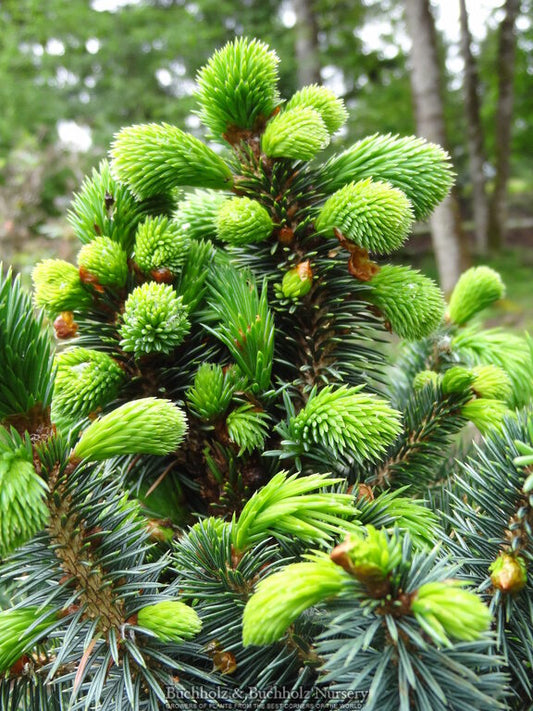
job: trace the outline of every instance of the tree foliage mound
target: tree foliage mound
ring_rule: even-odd
[[[464,274],[448,306],[436,284],[418,271],[386,261],[407,239],[414,218],[429,214],[449,190],[454,178],[447,153],[422,139],[374,135],[324,162],[319,155],[347,118],[343,103],[324,87],[306,87],[284,103],[277,90],[277,55],[259,40],[239,39],[218,51],[198,75],[198,113],[209,132],[210,144],[167,124],[128,126],[116,136],[109,158],[85,180],[71,207],[70,221],[81,242],[77,265],[49,259],[34,268],[34,304],[45,313],[35,318],[31,299],[10,272],[2,274],[0,290],[0,535],[2,610],[0,614],[0,707],[7,710],[211,708],[374,709],[381,711],[522,708],[533,700],[533,592],[528,575],[532,555],[533,419],[528,412],[533,392],[533,353],[527,338],[481,328],[475,317],[505,291],[499,275],[485,267]],[[404,339],[392,364],[385,358],[389,330]],[[478,428],[477,444],[467,452],[467,429]]]

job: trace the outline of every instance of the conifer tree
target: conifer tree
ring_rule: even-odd
[[[285,102],[277,90],[277,54],[261,42],[242,38],[219,49],[197,77],[198,114],[208,131],[209,145],[173,126],[149,124],[124,128],[115,138],[109,157],[85,179],[68,215],[81,244],[76,265],[49,259],[35,266],[33,301],[9,271],[0,274],[0,534],[2,610],[0,614],[0,708],[13,711],[232,708],[411,710],[522,709],[533,703],[533,589],[531,583],[533,504],[533,348],[527,338],[479,326],[478,313],[505,294],[499,274],[484,266],[463,274],[447,306],[437,285],[419,272],[389,260],[408,238],[413,221],[427,216],[449,191],[454,175],[446,152],[415,137],[371,136],[323,162],[319,155],[347,119],[343,103],[322,86],[306,86]],[[388,331],[402,339],[393,362],[386,358]],[[464,452],[476,429],[474,449]]]

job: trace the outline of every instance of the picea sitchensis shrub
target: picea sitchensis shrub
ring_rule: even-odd
[[[13,711],[71,709],[153,711],[165,707],[198,708],[257,709],[260,697],[273,708],[312,709],[364,708],[368,711],[455,711],[529,708],[533,702],[533,592],[531,570],[533,547],[533,350],[528,338],[481,326],[477,314],[505,293],[499,275],[483,266],[463,274],[447,306],[438,285],[419,272],[388,260],[408,240],[413,220],[426,218],[450,190],[454,176],[446,151],[420,138],[372,135],[341,151],[337,133],[348,117],[343,102],[322,86],[310,85],[285,98],[278,91],[278,55],[261,41],[239,38],[217,51],[197,76],[198,114],[217,150],[176,126],[153,124],[126,127],[116,135],[109,155],[84,181],[68,216],[81,245],[76,264],[48,259],[34,267],[34,304],[11,273],[0,273],[0,622],[0,708]]]

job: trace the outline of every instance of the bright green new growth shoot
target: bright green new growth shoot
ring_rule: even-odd
[[[127,254],[118,243],[108,237],[100,236],[83,246],[78,255],[77,260],[79,266],[86,278],[93,277],[103,286],[125,287],[128,271],[127,264]]]
[[[34,297],[36,306],[47,310],[50,316],[55,316],[63,311],[72,311],[85,306],[90,302],[90,295],[83,285],[77,268],[64,260],[48,259],[38,264],[34,269],[32,275],[35,290]]]
[[[203,123],[218,137],[226,137],[234,131],[254,129],[267,121],[279,103],[279,96],[277,88],[279,59],[276,54],[260,41],[241,38],[217,51],[198,75],[198,87],[197,94],[201,108],[199,115]]]
[[[357,459],[374,459],[384,452],[401,430],[401,416],[384,401],[374,395],[361,392],[361,388],[348,388],[344,386],[334,389],[330,385],[317,392],[313,391],[306,405],[296,417],[290,419],[288,431],[293,440],[301,445],[302,451],[308,451],[314,446],[324,443],[336,454],[351,456]]]
[[[74,458],[96,461],[127,453],[167,454],[177,449],[186,434],[187,424],[183,411],[168,400],[145,398],[127,403],[92,423],[83,433],[73,452]]]
[[[25,652],[29,652],[44,631],[49,629],[58,619],[58,615],[52,611],[48,611],[34,607],[26,607],[0,611],[0,673],[6,672],[21,656]]]
[[[427,583],[420,587],[412,604],[412,610],[421,627],[439,644],[451,646],[450,637],[455,639],[471,641],[477,639],[479,635],[489,631],[491,620],[490,611],[475,594],[463,589],[463,583],[455,580],[449,580],[443,582]]]
[[[141,608],[137,614],[137,621],[139,625],[151,631],[160,639],[165,642],[180,642],[194,637],[200,632],[202,625],[201,620],[193,609],[179,600],[166,600]]]
[[[52,369],[52,345],[42,327],[43,317],[35,318],[31,298],[21,287],[20,277],[14,277],[10,270],[5,274],[0,264],[0,422],[13,415],[27,415],[31,412],[40,409],[44,411],[50,406],[53,386]]]
[[[327,128],[318,111],[310,108],[298,107],[280,113],[269,122],[262,138],[262,149],[266,155],[272,158],[291,158],[297,160],[310,160],[329,143],[329,134]]]
[[[182,296],[176,296],[175,292],[170,285],[150,282],[136,288],[130,295],[125,304],[122,324],[120,328],[121,340],[120,344],[125,351],[134,353],[137,358],[154,352],[169,353],[182,342],[190,329],[190,323],[188,317],[188,308],[184,305]]]
[[[272,478],[269,483],[253,496],[247,503],[237,521],[233,520],[232,531],[232,541],[237,551],[243,551],[272,535],[290,540],[293,536],[311,542],[329,541],[335,533],[346,528],[345,518],[353,518],[356,513],[351,495],[322,490],[343,481],[323,475],[312,475],[305,477],[288,476],[287,471],[281,471]]]
[[[126,377],[125,372],[115,360],[109,355],[100,351],[81,348],[73,348],[62,353],[55,359],[57,368],[54,389],[52,415],[54,422],[72,424],[96,411],[114,399]]]
[[[292,623],[307,609],[321,602],[339,594],[350,579],[346,573],[326,557],[318,557],[313,560],[291,565],[261,581],[246,606],[243,617],[243,642],[245,646],[270,644],[282,638]]]
[[[370,251],[381,254],[389,254],[403,245],[413,223],[412,208],[405,194],[387,183],[373,182],[371,178],[357,183],[350,183],[336,192],[326,201],[316,221],[316,230],[330,234],[336,227],[347,240]]]
[[[504,370],[497,366],[489,364],[476,366],[472,369],[473,377],[472,388],[481,398],[491,398],[507,402],[512,399],[512,386],[510,378]]]
[[[381,583],[400,564],[402,556],[399,540],[393,535],[390,539],[384,531],[375,529],[371,524],[364,529],[349,536],[332,554],[332,560],[362,583],[369,586]]]
[[[243,245],[266,240],[271,235],[273,227],[272,221],[266,209],[260,203],[245,197],[240,198],[233,198],[224,202],[219,210],[215,221],[218,238],[224,242],[236,245]]]
[[[479,312],[505,295],[505,287],[499,274],[489,267],[482,266],[472,268],[465,272],[460,278],[451,296],[448,313],[450,320],[458,325],[463,325]]]
[[[453,184],[453,175],[448,154],[439,146],[428,142],[421,138],[374,134],[360,141],[339,155],[332,158],[327,165],[328,189],[333,191],[352,181],[357,181],[371,177],[375,180],[386,181],[404,192],[412,204],[416,219],[422,219],[428,216],[437,204],[443,200]]]
[[[193,384],[187,393],[188,404],[196,416],[207,421],[211,421],[224,414],[229,406],[235,389],[231,371],[224,372],[223,368],[217,364],[203,363],[197,370]]]
[[[342,101],[335,96],[334,93],[325,87],[314,84],[302,88],[294,94],[285,106],[285,111],[300,107],[304,107],[314,109],[320,116],[328,131],[331,135],[335,133],[343,126],[347,119],[348,114]]]
[[[189,245],[189,241],[185,234],[180,231],[179,226],[162,215],[155,218],[149,217],[139,225],[135,238],[134,255],[136,264],[146,274],[165,268],[176,274],[185,262]]]
[[[125,128],[117,136],[112,148],[113,169],[117,178],[128,186],[137,198],[141,199],[168,192],[174,187],[182,185],[221,188],[231,187],[231,172],[222,159],[195,137],[167,124],[150,124]]]
[[[429,335],[438,327],[443,317],[445,306],[442,293],[433,281],[419,272],[406,267],[391,265],[384,265],[371,281],[373,291],[370,298],[380,310],[388,321],[393,332],[408,340],[417,340]]]
[[[0,428],[0,510],[2,514],[0,518],[0,556],[4,557],[43,528],[48,517],[48,510],[45,503],[47,487],[43,479],[39,477],[34,467],[29,439],[23,440],[13,430],[10,434],[5,428]]]
[[[263,447],[268,431],[268,415],[259,409],[255,408],[249,402],[238,407],[230,412],[226,419],[226,425],[230,441],[234,443],[239,448],[238,457],[247,452],[252,452]]]

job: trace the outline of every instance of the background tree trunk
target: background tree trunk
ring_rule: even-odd
[[[493,250],[498,250],[504,245],[504,240],[506,217],[507,189],[510,167],[510,160],[511,138],[514,92],[514,70],[516,50],[516,34],[515,30],[516,20],[520,10],[520,0],[505,0],[505,15],[500,26],[498,58],[498,101],[496,121],[496,136],[495,145],[496,157],[494,189],[491,197],[489,219],[489,247]]]
[[[297,19],[296,30],[296,38],[295,49],[297,61],[298,83],[299,87],[315,83],[321,84],[319,51],[318,46],[318,30],[314,5],[314,0],[293,0],[293,7]]]
[[[408,32],[412,42],[410,75],[414,102],[418,134],[445,147],[447,146],[441,83],[441,74],[438,57],[434,19],[429,6],[429,0],[404,0]],[[461,232],[459,211],[456,198],[452,193],[437,207],[430,219],[433,244],[441,286],[446,293],[451,291],[461,273],[468,263],[467,248]]]
[[[460,9],[461,51],[464,63],[464,74],[463,84],[467,125],[469,164],[472,186],[473,211],[477,252],[484,255],[487,250],[488,240],[489,203],[486,188],[486,181],[484,171],[486,160],[484,148],[484,135],[480,115],[479,78],[476,63],[471,50],[472,39],[468,24],[468,17],[466,5],[466,0],[459,0]]]

